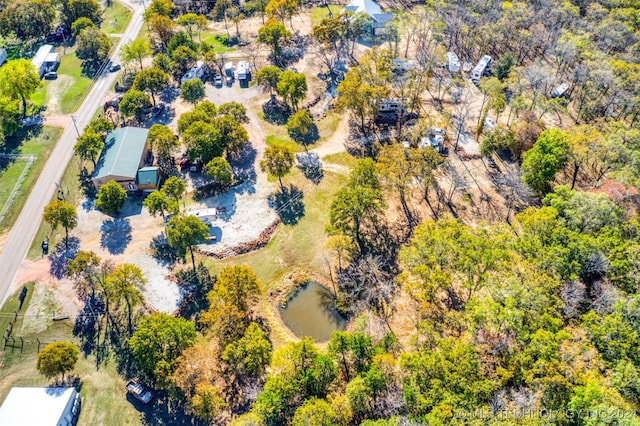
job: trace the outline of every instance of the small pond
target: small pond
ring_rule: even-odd
[[[284,322],[297,336],[302,337],[308,336],[319,342],[328,341],[333,331],[338,330],[343,330],[346,324],[346,320],[337,311],[335,307],[335,300],[333,294],[328,290],[316,282],[311,281],[300,289],[296,295],[290,300],[286,307],[280,309],[280,314]]]

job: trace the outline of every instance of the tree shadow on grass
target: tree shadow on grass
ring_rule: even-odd
[[[165,266],[171,269],[175,264],[178,258],[176,251],[169,245],[164,232],[163,232],[153,238],[150,244],[152,255],[158,264],[162,266]]]
[[[295,225],[305,215],[305,209],[303,201],[303,192],[295,186],[291,184],[289,187],[284,187],[279,191],[270,195],[269,200],[269,205],[274,208],[275,208],[283,224],[288,225]]]
[[[306,147],[312,145],[320,139],[319,132],[316,124],[312,123],[309,127],[307,134],[303,135],[295,131],[288,130],[289,136],[296,142]]]
[[[100,351],[97,350],[97,342],[99,331],[99,315],[104,314],[104,304],[99,298],[89,296],[86,301],[83,309],[78,315],[74,324],[73,335],[79,338],[81,343],[80,348],[83,354],[87,356],[92,353],[96,354],[97,361],[98,365],[101,361]]]
[[[60,279],[66,275],[68,261],[74,258],[79,248],[79,239],[75,237],[69,237],[67,244],[66,245],[64,240],[56,244],[55,249],[49,256],[49,259],[51,263],[50,268],[50,272],[55,278]]]
[[[108,219],[103,222],[100,229],[102,233],[101,238],[101,247],[107,249],[110,254],[120,254],[124,252],[131,239],[131,231],[132,231],[129,219],[120,218],[118,219]]]

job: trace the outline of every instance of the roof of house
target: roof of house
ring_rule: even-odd
[[[46,58],[48,54],[52,52],[54,48],[52,45],[44,45],[39,48],[37,52],[34,56],[32,60],[32,62],[37,69],[39,69],[42,65]]]
[[[59,62],[60,60],[60,55],[56,52],[51,52],[47,54],[44,60],[44,62]]]
[[[109,176],[119,176],[133,179],[136,178],[140,162],[146,146],[148,129],[131,127],[124,127],[112,131],[106,138],[105,144],[93,175],[93,179],[97,179]]]
[[[76,390],[72,387],[12,387],[0,409],[0,423],[4,426],[21,426],[25,425],[54,426],[58,425],[71,398],[75,398]]]
[[[137,172],[136,180],[136,184],[141,185],[157,185],[159,177],[159,172],[158,174],[159,167],[155,166],[147,167],[140,168]]]
[[[370,15],[381,14],[381,9],[379,5],[375,1],[371,0],[351,0],[349,4],[345,8],[346,10],[354,12],[364,12]]]

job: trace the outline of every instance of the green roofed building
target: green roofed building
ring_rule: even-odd
[[[148,163],[152,163],[147,140],[148,129],[131,127],[125,127],[114,130],[107,136],[104,147],[93,174],[92,180],[96,190],[111,180],[115,181],[128,191],[143,190],[156,190],[158,185],[158,167],[143,167]]]

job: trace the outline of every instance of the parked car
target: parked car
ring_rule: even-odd
[[[226,85],[229,87],[231,87],[233,83],[233,78],[229,76],[227,76],[225,80],[226,80]]]
[[[109,67],[108,70],[109,72],[113,72],[117,71],[121,69],[121,65],[120,64],[116,64],[112,63]]]
[[[52,71],[44,74],[44,79],[49,80],[53,80],[57,79],[57,72],[53,71]]]
[[[161,114],[165,107],[165,104],[162,102],[158,102],[152,109],[152,114],[155,116]]]
[[[153,394],[142,385],[130,379],[126,386],[127,391],[131,394],[137,399],[145,404],[149,403],[153,397]]]
[[[214,83],[216,87],[222,87],[223,83],[222,81],[222,77],[219,75],[217,75],[214,80]]]

